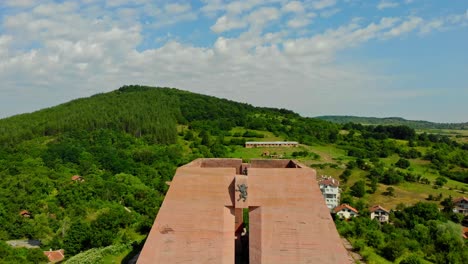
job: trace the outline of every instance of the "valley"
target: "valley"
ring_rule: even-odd
[[[6,263],[40,263],[45,261],[42,251],[64,249],[66,257],[72,263],[115,263],[129,260],[139,251],[152,225],[176,168],[197,158],[241,158],[246,161],[258,158],[280,158],[295,159],[317,170],[317,176],[326,175],[339,180],[342,191],[341,201],[361,210],[363,215],[350,222],[336,221],[338,229],[364,257],[368,263],[398,263],[413,256],[421,261],[416,263],[441,263],[441,259],[451,257],[455,263],[467,255],[466,242],[461,239],[461,226],[467,219],[450,211],[449,200],[468,195],[468,147],[465,130],[414,129],[403,125],[377,126],[354,123],[339,124],[313,118],[303,117],[289,110],[259,107],[170,88],[157,88],[141,86],[125,86],[112,92],[75,100],[65,104],[28,114],[23,114],[0,120],[0,225],[0,249],[3,253],[2,261]],[[416,224],[431,230],[449,230],[443,235],[456,240],[456,244],[446,244],[437,237],[416,244],[409,233]],[[380,226],[365,221],[368,208],[378,204],[394,212],[390,220],[397,224]],[[245,148],[245,141],[297,141],[300,145],[295,148]],[[41,241],[41,249],[12,248],[5,242],[14,239],[37,239]],[[433,217],[412,223],[407,217],[422,212]],[[372,235],[359,231],[360,225],[371,226]],[[397,238],[407,241],[396,249],[392,243]],[[359,184],[362,192],[355,192]],[[29,216],[25,217],[22,211],[27,211]]]

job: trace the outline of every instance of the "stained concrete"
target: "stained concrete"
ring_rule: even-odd
[[[236,249],[243,248],[239,246],[243,228],[242,217],[242,208],[248,208],[249,212],[248,256],[250,264],[301,263],[352,263],[340,239],[315,179],[315,171],[297,162],[288,160],[252,160],[249,167],[239,159],[198,159],[178,169],[138,260],[138,264],[157,263],[198,263],[235,264]],[[239,184],[244,184],[248,187],[246,199],[239,199]],[[247,166],[247,176],[241,174]]]

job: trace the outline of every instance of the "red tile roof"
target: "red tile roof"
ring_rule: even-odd
[[[464,239],[468,239],[468,227],[462,227],[462,235]]]
[[[356,213],[357,214],[358,214],[358,210],[354,208],[347,204],[343,204],[339,206],[335,208],[334,207],[334,212],[337,213],[342,210],[344,209],[348,209]]]
[[[339,181],[336,180],[332,178],[324,178],[319,181],[320,186],[321,185],[325,185],[328,186],[339,187]]]
[[[71,180],[75,181],[80,180],[82,180],[82,177],[78,175],[75,175],[71,177]]]
[[[464,200],[464,201],[468,202],[468,198],[464,197],[459,197],[461,198],[457,198],[452,201],[455,203],[456,203],[460,202]]]
[[[28,215],[32,215],[31,214],[30,212],[26,210],[22,210],[19,214],[22,216]]]
[[[381,210],[387,212],[385,213],[389,213],[389,211],[388,210],[384,208],[379,205],[376,205],[372,206],[369,210],[370,212],[374,212],[378,210]]]
[[[64,254],[64,250],[62,249],[54,251],[45,251],[43,252],[45,256],[47,256],[50,262],[58,262],[64,259],[65,258]]]

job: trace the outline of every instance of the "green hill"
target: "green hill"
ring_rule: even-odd
[[[199,157],[236,157],[245,159],[260,158],[267,149],[260,148],[246,149],[243,144],[249,140],[292,140],[300,142],[300,148],[268,148],[272,155],[294,158],[316,169],[319,175],[326,174],[342,179],[343,201],[365,212],[367,206],[378,203],[392,209],[402,202],[408,205],[430,199],[429,203],[436,208],[445,199],[462,195],[468,189],[468,143],[457,142],[444,135],[417,133],[410,127],[401,125],[383,126],[343,125],[314,118],[307,118],[285,109],[259,107],[175,89],[138,86],[124,86],[118,90],[72,101],[58,106],[0,120],[0,243],[0,263],[40,263],[44,261],[42,251],[35,249],[28,250],[11,248],[4,242],[13,239],[41,239],[43,249],[65,249],[67,257],[78,255],[72,260],[78,263],[84,258],[116,260],[129,259],[138,249],[151,227],[168,187],[166,182],[171,180],[177,167]],[[399,226],[405,249],[410,248],[431,262],[436,257],[445,258],[449,252],[458,258],[465,249],[459,245],[439,246],[427,240],[424,245],[435,250],[426,252],[415,245],[406,226]],[[385,257],[391,239],[389,234],[379,234],[382,239],[377,243],[357,237],[359,225],[343,227],[338,221],[339,227],[349,231],[341,233],[360,243],[363,249]],[[462,222],[452,213],[436,212],[438,222],[418,224],[426,226],[444,225],[448,220]],[[24,217],[19,213],[25,210],[30,213],[30,217]],[[74,175],[82,176],[82,181],[71,180]],[[392,196],[388,195],[388,187],[393,187]],[[357,193],[355,184],[361,188]]]
[[[418,120],[407,120],[403,118],[399,117],[387,117],[383,118],[369,117],[347,116],[332,116],[321,116],[315,117],[319,119],[341,124],[350,123],[348,122],[355,123],[366,125],[404,125],[416,129],[449,129],[464,130],[468,130],[468,122],[460,123],[438,123],[426,121]]]

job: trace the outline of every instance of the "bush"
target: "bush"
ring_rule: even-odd
[[[400,168],[405,169],[409,167],[410,166],[410,162],[407,159],[401,158],[395,163],[395,167],[396,166]]]
[[[399,264],[422,264],[422,262],[420,258],[418,256],[414,255],[411,255],[405,258],[401,261],[400,260]]]
[[[362,180],[361,180],[357,182],[351,187],[351,194],[356,197],[360,197],[359,198],[364,196],[366,192],[366,185],[364,181]]]

